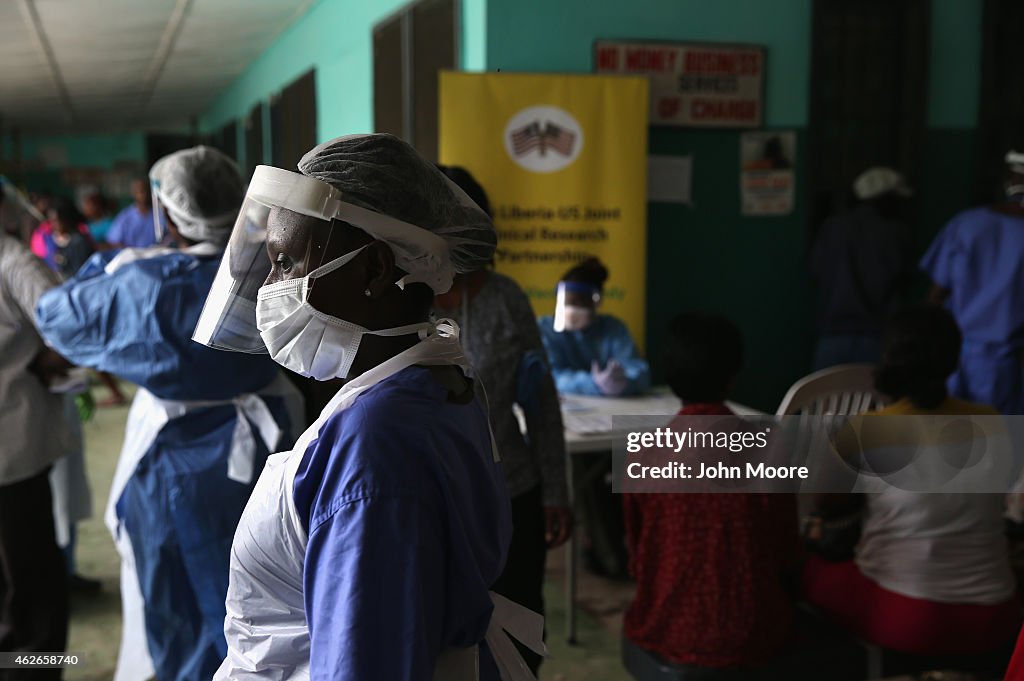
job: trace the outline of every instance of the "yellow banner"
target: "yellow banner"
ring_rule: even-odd
[[[610,271],[601,311],[623,319],[640,348],[644,347],[646,285],[646,201],[648,84],[645,78],[575,75],[478,74],[447,72],[440,74],[440,163],[466,167],[488,192],[499,237],[495,268],[517,280],[529,296],[538,316],[553,313],[555,285],[566,271],[589,256],[598,257]]]

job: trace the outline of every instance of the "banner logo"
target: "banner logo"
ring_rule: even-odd
[[[520,111],[509,120],[504,133],[505,148],[510,158],[521,167],[529,171],[539,173],[550,173],[566,168],[576,160],[582,150],[584,139],[582,128],[573,116],[561,108],[549,106],[533,106]]]

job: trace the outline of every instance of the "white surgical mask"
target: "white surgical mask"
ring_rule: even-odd
[[[423,323],[378,330],[372,330],[323,313],[312,306],[307,299],[312,280],[327,275],[351,261],[363,248],[359,248],[314,270],[304,277],[265,285],[259,289],[256,304],[257,328],[272,358],[281,365],[301,375],[319,380],[346,378],[354,360],[363,335],[396,336],[425,332],[431,325]]]
[[[564,305],[564,330],[569,331],[574,331],[581,330],[589,326],[592,321],[594,314],[594,309],[586,306]]]

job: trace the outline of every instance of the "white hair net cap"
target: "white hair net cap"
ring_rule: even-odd
[[[1024,174],[1024,152],[1020,152],[1015,150],[1011,150],[1006,153],[1005,160],[1011,172],[1018,174]]]
[[[181,235],[193,241],[226,243],[245,196],[245,183],[235,162],[220,151],[206,146],[197,146],[170,154],[157,161],[151,169],[149,175],[156,203],[163,207]]]
[[[396,264],[409,274],[405,281],[427,283],[438,294],[450,289],[452,275],[481,269],[491,261],[498,240],[491,220],[464,192],[421,156],[407,143],[390,134],[369,134],[341,137],[317,146],[304,155],[297,165],[301,173],[330,184],[341,192],[343,201],[393,218],[407,224],[395,229],[378,230],[366,222],[353,223],[374,237],[389,244],[395,254]],[[423,239],[417,227],[442,239],[447,248],[435,249],[436,239]]]
[[[891,168],[885,167],[873,167],[860,174],[854,182],[853,189],[855,196],[861,200],[869,200],[891,193],[906,197],[912,196],[913,193],[902,174]]]

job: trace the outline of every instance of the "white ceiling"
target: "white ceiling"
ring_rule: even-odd
[[[0,0],[0,121],[5,129],[15,128],[33,132],[110,132],[126,130],[180,128],[201,112],[284,30],[307,10],[314,0]]]

